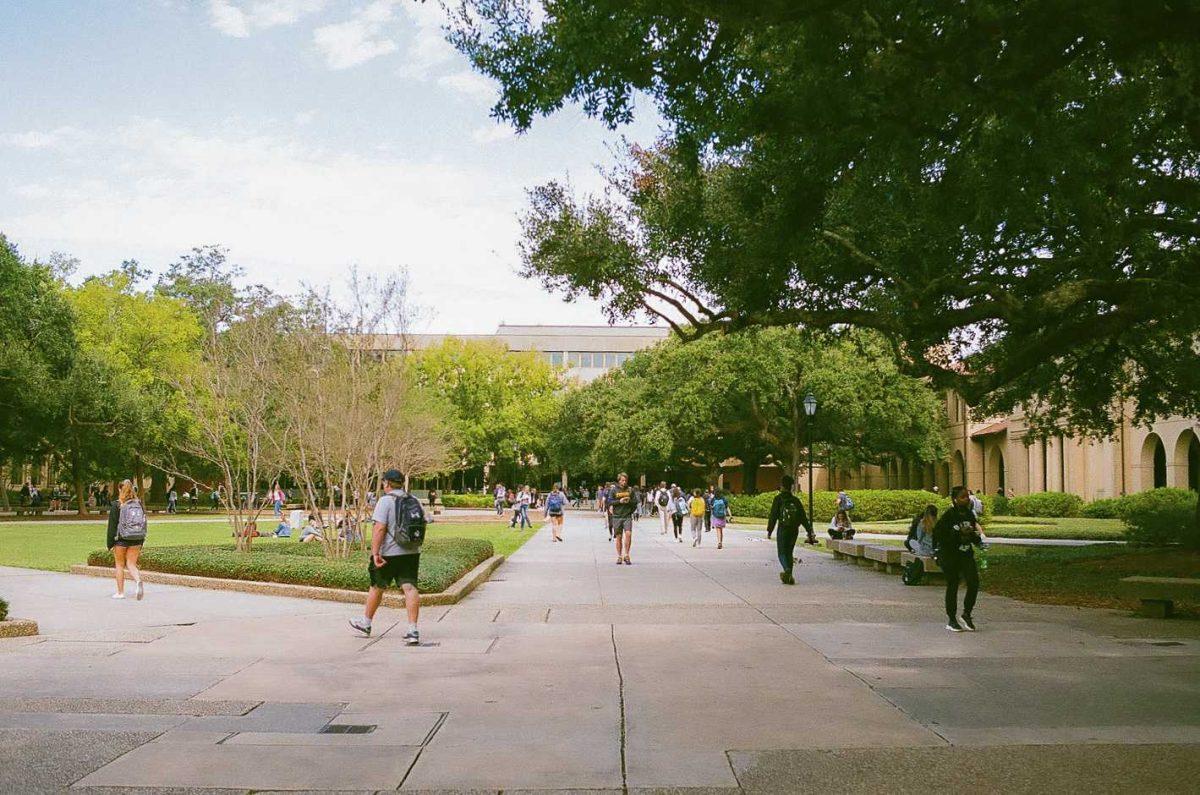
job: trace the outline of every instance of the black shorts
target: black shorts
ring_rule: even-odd
[[[624,517],[614,516],[611,519],[611,531],[615,534],[623,532],[631,532],[633,529],[633,516]]]
[[[144,544],[144,540],[123,540],[119,539],[114,542],[114,547],[118,546],[123,548],[136,547],[140,547]]]
[[[385,562],[383,568],[377,568],[372,558],[368,567],[371,585],[378,588],[386,588],[393,583],[397,585],[408,584],[417,585],[420,554],[405,555],[384,557]]]

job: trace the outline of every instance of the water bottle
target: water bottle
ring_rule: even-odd
[[[978,568],[981,572],[988,568],[987,551],[987,545],[983,545],[980,549],[978,564]]]

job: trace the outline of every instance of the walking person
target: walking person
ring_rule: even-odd
[[[710,485],[704,493],[703,497],[706,507],[704,517],[704,532],[711,532],[712,528],[712,515],[711,508],[714,495],[714,488]]]
[[[498,483],[495,488],[494,493],[494,505],[497,516],[502,516],[504,511],[505,503],[505,499],[507,492],[503,483]]]
[[[956,486],[951,490],[952,506],[938,519],[933,531],[934,552],[938,565],[944,573],[946,582],[945,607],[948,619],[946,627],[950,632],[975,631],[973,612],[979,590],[979,575],[972,547],[982,546],[982,538],[976,516],[970,507],[970,494],[964,486]],[[958,619],[957,593],[960,580],[965,581],[967,590],[964,598],[961,623]]]
[[[167,514],[173,514],[177,513],[177,506],[178,496],[173,486],[167,496]]]
[[[607,503],[611,484],[605,483],[597,489],[596,497],[597,509],[604,519],[609,542],[613,542],[613,530],[611,517],[607,509]]]
[[[282,517],[282,512],[285,494],[278,483],[276,483],[272,492],[272,499],[275,517]]]
[[[552,535],[552,542],[562,542],[561,531],[563,523],[564,512],[568,499],[561,489],[561,484],[556,483],[545,501],[544,518],[548,519],[551,527]]]
[[[714,495],[710,508],[712,527],[717,531],[717,549],[723,549],[723,531],[732,515],[730,509],[728,501],[722,490],[717,490]]]
[[[701,543],[707,512],[706,501],[700,489],[694,489],[689,505],[690,528],[693,541],[692,546],[697,548]]]
[[[672,490],[671,508],[670,509],[674,535],[677,542],[682,543],[682,531],[684,518],[689,514],[689,509],[688,500],[680,488],[676,485]]]
[[[795,559],[794,551],[798,537],[799,529],[802,525],[807,531],[807,543],[817,544],[812,524],[804,509],[803,505],[793,492],[794,480],[790,475],[784,475],[781,480],[781,489],[774,499],[769,512],[767,527],[767,539],[771,538],[773,531],[779,533],[776,537],[778,558],[782,568],[780,575],[781,582],[787,585],[795,585],[793,570]]]
[[[119,486],[117,499],[110,504],[107,526],[107,546],[113,553],[115,570],[116,590],[111,599],[125,599],[124,587],[126,570],[135,583],[135,599],[141,601],[145,595],[140,571],[137,565],[147,532],[147,523],[144,505],[135,493],[131,480],[125,479]]]
[[[638,508],[640,495],[637,489],[630,484],[627,473],[619,473],[616,484],[610,491],[606,500],[608,513],[611,518],[612,528],[611,532],[616,544],[617,564],[631,565],[630,552],[634,520]]]
[[[373,524],[371,551],[368,569],[371,584],[367,596],[362,619],[350,619],[350,627],[370,637],[373,618],[382,600],[386,588],[395,584],[401,588],[404,596],[408,625],[403,641],[410,646],[418,646],[420,642],[418,625],[420,606],[420,595],[417,587],[421,546],[425,535],[425,514],[419,500],[403,490],[404,475],[395,469],[390,469],[383,474],[382,492],[372,516]]]
[[[665,481],[661,481],[653,493],[652,498],[654,509],[657,510],[660,521],[661,530],[660,534],[666,535],[671,527],[671,512],[670,508],[672,499],[670,492]]]

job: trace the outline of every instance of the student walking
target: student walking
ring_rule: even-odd
[[[282,512],[285,494],[278,483],[276,483],[272,492],[272,498],[274,513],[275,517],[282,517]]]
[[[513,507],[513,517],[509,527],[514,528],[520,523],[520,529],[524,529],[527,526],[532,528],[532,523],[529,517],[529,509],[532,503],[532,495],[528,486],[523,486],[518,494],[514,496]]]
[[[657,510],[661,526],[661,530],[660,534],[666,535],[671,525],[671,494],[665,481],[660,481],[659,486],[655,490],[652,497],[655,510]]]
[[[372,516],[373,521],[372,542],[368,571],[371,584],[367,596],[362,619],[350,619],[350,627],[370,637],[373,618],[382,600],[385,589],[392,585],[399,585],[404,596],[408,625],[404,640],[408,646],[420,645],[419,624],[420,596],[417,587],[421,545],[425,538],[426,521],[424,511],[419,500],[403,490],[404,475],[395,469],[389,469],[383,476],[383,493],[377,503]]]
[[[712,526],[712,515],[711,508],[714,497],[714,489],[710,485],[704,493],[703,497],[706,505],[704,519],[705,532],[711,532]]]
[[[631,485],[627,473],[619,473],[615,487],[610,490],[606,500],[608,513],[611,518],[611,532],[616,544],[617,564],[631,565],[630,552],[634,519],[638,509],[640,495],[638,489]]]
[[[144,587],[137,564],[147,533],[147,522],[144,506],[135,493],[132,482],[126,478],[119,486],[117,499],[110,504],[107,527],[107,546],[113,553],[115,570],[116,590],[111,599],[125,599],[124,586],[126,569],[135,584],[135,598],[140,602],[144,596]]]
[[[676,486],[672,488],[671,506],[670,510],[671,514],[674,536],[678,543],[682,543],[682,531],[684,518],[689,514],[689,509],[688,500],[680,488]]]
[[[778,533],[776,537],[778,558],[782,568],[780,575],[781,582],[787,585],[795,585],[793,570],[795,560],[794,551],[801,525],[807,530],[807,543],[815,544],[816,540],[813,528],[801,502],[793,493],[794,479],[786,474],[781,481],[781,489],[774,499],[769,512],[767,527],[767,539],[771,538],[773,531]]]
[[[964,486],[956,486],[951,490],[952,505],[937,522],[933,531],[934,555],[946,578],[945,607],[948,618],[946,628],[952,632],[975,631],[973,612],[979,590],[979,575],[973,551],[973,546],[982,546],[982,538],[976,517],[970,506],[970,494]],[[965,581],[967,589],[963,604],[962,621],[958,620],[957,592],[960,579]]]
[[[167,495],[167,514],[173,514],[177,513],[177,502],[178,500],[177,493],[173,487]]]
[[[700,489],[695,489],[689,504],[690,526],[691,533],[693,540],[692,547],[698,547],[701,543],[707,511],[706,510],[706,501],[702,495]]]
[[[710,509],[712,527],[717,531],[717,549],[723,549],[723,532],[729,518],[731,518],[731,514],[728,501],[721,490],[717,490],[714,494]]]
[[[556,483],[546,499],[543,517],[548,519],[551,527],[552,535],[552,542],[562,542],[561,532],[567,499],[566,495],[562,492],[560,484]]]

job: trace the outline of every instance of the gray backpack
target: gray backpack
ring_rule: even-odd
[[[147,522],[144,508],[139,499],[133,499],[121,505],[120,510],[117,529],[117,539],[125,541],[144,541],[147,531]]]

